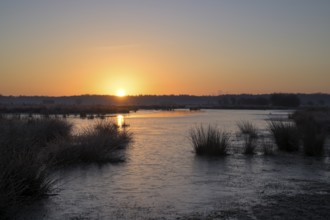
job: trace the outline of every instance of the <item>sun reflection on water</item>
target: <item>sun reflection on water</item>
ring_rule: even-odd
[[[117,118],[117,124],[121,129],[125,123],[124,120],[124,116],[122,115],[117,115],[116,120]]]

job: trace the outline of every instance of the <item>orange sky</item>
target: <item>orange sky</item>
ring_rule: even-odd
[[[38,1],[1,1],[0,6],[0,95],[46,95],[115,94],[118,89],[124,89],[128,95],[149,94],[178,94],[211,95],[234,93],[300,92],[307,93],[319,92],[330,93],[330,3],[326,1],[282,1],[266,2],[253,0],[248,3],[244,1],[176,1],[103,1],[56,1],[52,2]]]

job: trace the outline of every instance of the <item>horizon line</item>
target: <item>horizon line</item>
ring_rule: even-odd
[[[146,94],[128,95],[119,98],[131,97],[148,96],[185,96],[206,97],[216,97],[220,96],[233,95],[237,96],[242,95],[251,95],[255,96],[262,95],[283,94],[307,95],[330,95],[330,93],[318,92],[307,93],[299,92],[273,92],[269,93],[230,93],[214,95],[214,94],[205,95],[183,94]],[[57,95],[59,96],[53,95],[21,95],[23,94],[17,95],[8,95],[0,94],[0,97],[51,97],[55,98],[64,97],[87,96],[101,96],[118,97],[117,95],[109,94],[91,94],[85,93],[87,94],[71,95]]]

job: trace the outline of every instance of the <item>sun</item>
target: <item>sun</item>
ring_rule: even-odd
[[[126,93],[124,89],[118,89],[116,92],[116,96],[121,97],[127,96],[126,95]]]

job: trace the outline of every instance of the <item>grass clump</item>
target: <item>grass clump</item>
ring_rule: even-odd
[[[51,169],[51,164],[41,160],[33,146],[21,146],[19,150],[18,148],[12,149],[5,149],[1,146],[0,167],[0,205],[1,209],[7,206],[17,205],[21,202],[46,196],[52,191],[52,187],[55,181],[49,174],[49,169]]]
[[[67,139],[71,136],[72,126],[73,125],[65,120],[58,119],[54,119],[48,118],[50,119],[29,119],[26,127],[27,131],[27,135],[31,138],[32,138],[37,142],[44,145],[51,142],[62,138]]]
[[[0,120],[0,218],[4,217],[12,210],[17,210],[19,206],[45,196],[49,196],[53,189],[56,181],[51,174],[52,169],[58,166],[81,163],[102,163],[107,162],[122,161],[124,157],[123,151],[132,140],[132,136],[130,132],[125,129],[120,129],[115,123],[104,120],[88,128],[78,135],[72,135],[72,125],[65,120],[45,118],[40,119],[2,118]]]
[[[261,143],[263,154],[266,155],[271,156],[269,155],[274,155],[274,145],[273,141],[265,139],[266,138],[261,138]]]
[[[293,120],[294,120],[302,138],[303,147],[305,155],[312,156],[321,156],[324,152],[324,148],[325,142],[327,135],[327,125],[325,122],[328,117],[321,117],[324,116],[324,112],[311,111],[300,111],[295,113],[293,116]]]
[[[280,121],[271,120],[269,124],[269,129],[273,136],[275,140],[276,145],[277,145],[279,150],[289,152],[294,152],[299,150],[299,145],[300,141],[299,134],[297,128],[293,123]]]
[[[4,217],[10,210],[23,204],[40,198],[48,195],[53,190],[55,179],[51,177],[50,172],[52,165],[50,161],[42,159],[41,152],[41,141],[35,138],[41,134],[37,133],[32,139],[31,135],[33,130],[27,121],[14,119],[15,120],[1,119],[0,122],[0,216]]]
[[[73,137],[70,142],[62,142],[54,143],[52,147],[51,146],[52,155],[58,165],[67,165],[85,163],[97,163],[118,162],[124,160],[124,154],[123,150],[127,147],[132,140],[132,133],[125,129],[119,129],[118,125],[110,121],[98,121],[96,124],[87,128],[81,133]]]
[[[2,143],[10,146],[21,145],[38,147],[43,148],[49,143],[53,141],[57,140],[61,138],[66,139],[70,137],[72,129],[72,124],[71,124],[65,120],[53,119],[2,119],[0,122],[0,138]]]
[[[244,146],[245,148],[244,153],[247,154],[253,154],[255,153],[255,149],[257,145],[258,134],[258,130],[255,125],[248,121],[241,121],[237,123],[237,125],[239,129],[239,135],[243,137],[244,141]]]
[[[220,131],[214,126],[208,125],[207,128],[206,128],[201,125],[201,126],[193,128],[190,131],[190,136],[189,136],[195,152],[198,155],[203,155],[216,156],[225,155],[227,154],[227,150],[229,146],[230,133],[229,133],[225,131]]]
[[[305,128],[308,131],[305,131],[302,138],[304,153],[309,156],[319,156],[323,155],[324,151],[324,146],[326,137],[325,133],[318,133],[315,129],[313,125],[305,125],[309,127]]]

